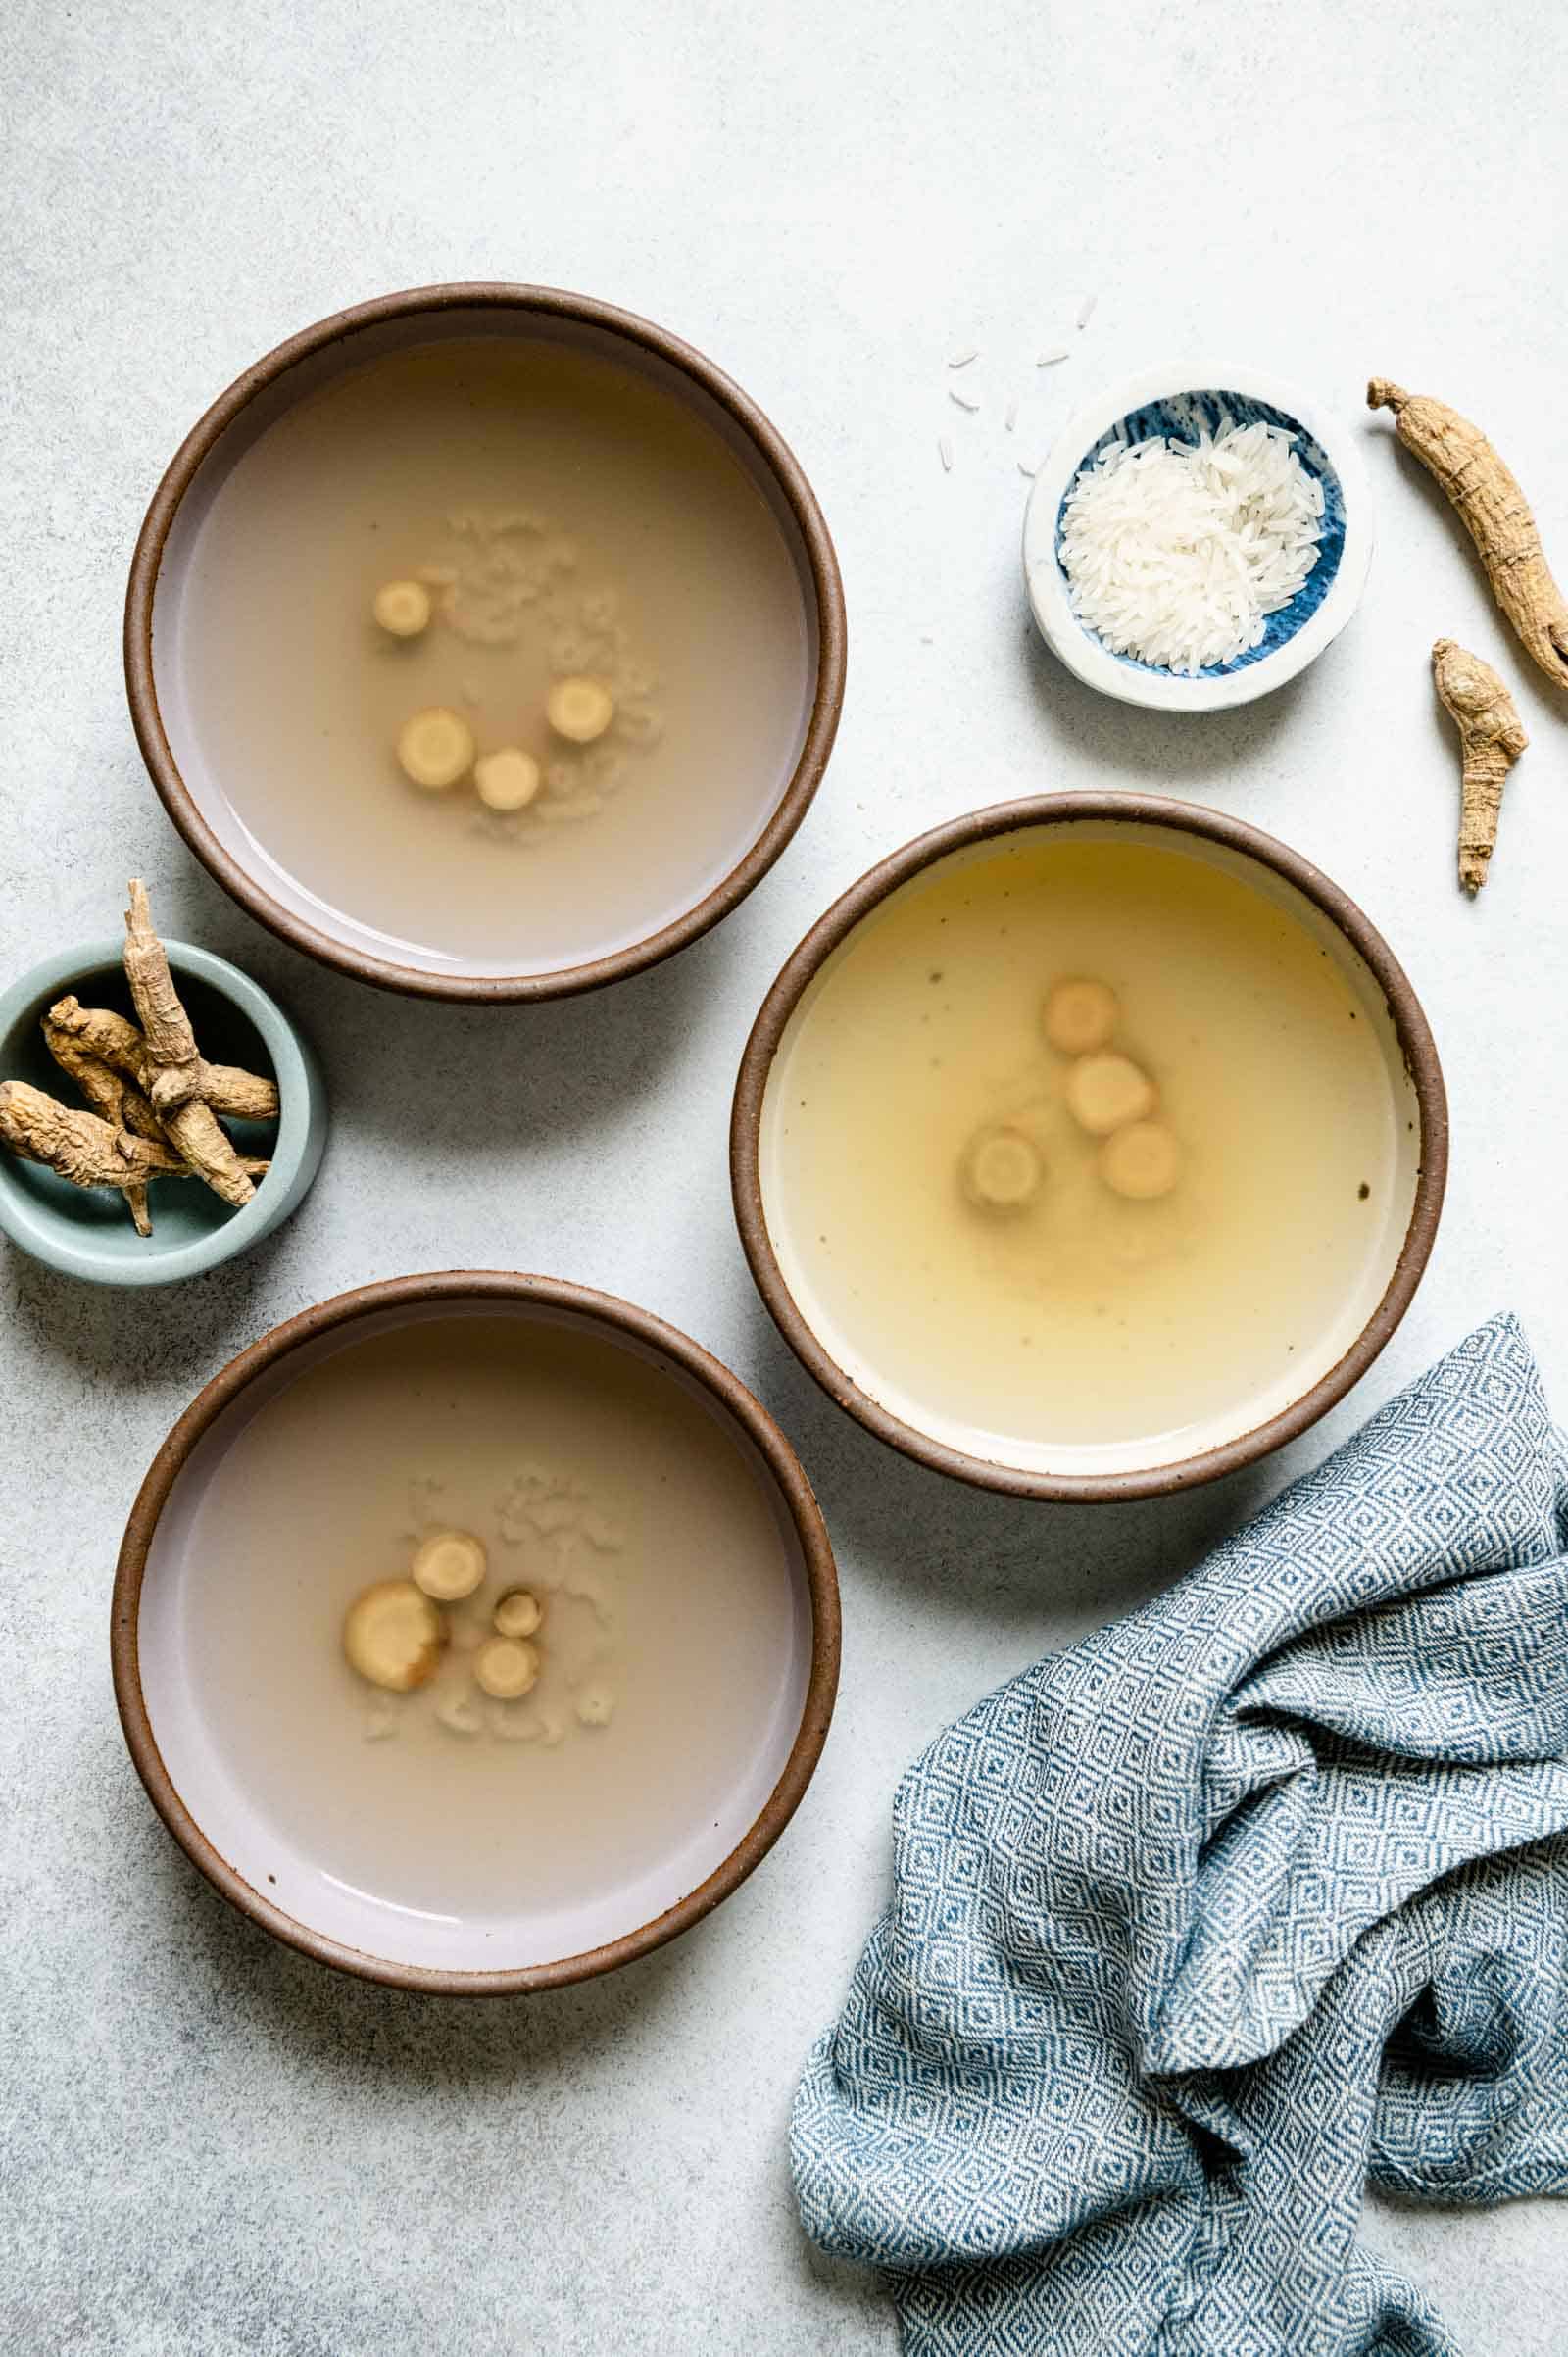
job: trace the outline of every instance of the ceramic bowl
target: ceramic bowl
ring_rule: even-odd
[[[776,860],[808,809],[828,760],[842,706],[846,644],[844,598],[832,543],[813,493],[796,458],[756,403],[705,357],[662,327],[588,297],[533,286],[471,283],[428,287],[381,297],[334,315],[294,336],[247,369],[199,419],[179,448],[151,501],[133,556],[124,618],[125,672],[132,722],[152,780],[172,819],[208,871],[253,915],[293,946],[359,979],[414,995],[460,1001],[523,1003],[593,988],[643,969],[694,941],[737,906]],[[589,948],[572,961],[514,973],[391,943],[373,927],[331,906],[271,859],[242,821],[196,737],[183,682],[186,616],[202,518],[228,470],[281,414],[368,360],[452,339],[474,336],[545,340],[603,353],[677,397],[725,442],[779,523],[792,556],[800,594],[800,726],[793,770],[759,781],[756,829],[726,872],[692,874],[686,903],[671,916],[666,899],[650,910],[644,935]]]
[[[778,1838],[805,1793],[826,1737],[840,1659],[838,1590],[829,1540],[806,1476],[779,1428],[734,1375],[685,1336],[626,1301],[548,1278],[469,1270],[383,1281],[338,1297],[288,1321],[246,1350],[206,1386],[170,1434],[140,1489],[121,1549],[113,1601],[112,1665],[122,1726],[136,1769],[168,1830],[217,1890],[253,1922],[305,1954],[375,1982],[453,1994],[512,1994],[589,1978],[644,1954],[696,1923],[738,1887]],[[730,1741],[734,1755],[707,1768],[689,1828],[671,1852],[584,1874],[574,1896],[540,1905],[520,1842],[514,1880],[498,1872],[493,1909],[466,1915],[405,1904],[410,1891],[363,1887],[332,1853],[309,1800],[240,1769],[211,1689],[212,1593],[198,1587],[228,1575],[202,1524],[203,1501],[227,1451],[265,1405],[322,1359],[378,1334],[475,1314],[516,1321],[519,1352],[545,1327],[584,1332],[609,1354],[627,1353],[703,1409],[756,1482],[777,1538],[775,1694]]]
[[[1368,486],[1352,437],[1335,417],[1293,388],[1247,370],[1188,367],[1145,371],[1112,387],[1075,413],[1056,439],[1036,476],[1024,517],[1023,558],[1027,591],[1038,626],[1056,656],[1084,682],[1125,702],[1174,712],[1215,711],[1252,701],[1298,675],[1344,628],[1359,603],[1370,561],[1373,539]],[[1324,526],[1317,563],[1293,601],[1268,617],[1263,641],[1236,662],[1189,676],[1111,651],[1073,612],[1059,553],[1063,504],[1079,473],[1117,440],[1135,443],[1156,437],[1191,443],[1228,418],[1240,425],[1260,419],[1296,434],[1298,460],[1323,487]]]
[[[1017,802],[967,815],[910,843],[865,874],[818,921],[784,966],[763,1003],[743,1056],[731,1118],[732,1188],[742,1242],[760,1292],[785,1339],[830,1397],[869,1430],[915,1460],[986,1488],[1036,1499],[1106,1500],[1173,1492],[1242,1468],[1309,1428],[1368,1369],[1400,1321],[1428,1260],[1444,1197],[1448,1119],[1437,1049],[1414,992],[1386,943],[1348,895],[1290,848],[1224,814],[1156,797],[1076,793]],[[963,860],[1003,838],[1054,827],[1168,844],[1237,878],[1294,918],[1336,963],[1377,1046],[1389,1092],[1385,1168],[1369,1173],[1380,1211],[1357,1284],[1326,1306],[1313,1342],[1270,1370],[1263,1394],[1231,1400],[1166,1439],[1070,1445],[1045,1431],[1002,1444],[875,1364],[860,1335],[814,1293],[808,1254],[799,1249],[779,1140],[802,1106],[787,1072],[796,1017],[853,935],[906,888],[924,886],[937,863]]]
[[[49,1170],[0,1152],[0,1228],[45,1265],[90,1282],[128,1287],[169,1284],[199,1275],[248,1251],[294,1213],[313,1183],[324,1149],[327,1127],[325,1093],[314,1054],[291,1020],[258,984],[226,960],[193,945],[170,940],[165,948],[204,1055],[277,1078],[282,1112],[276,1124],[229,1123],[241,1151],[270,1156],[272,1165],[250,1203],[236,1211],[198,1180],[155,1180],[150,1195],[153,1235],[140,1238],[118,1192],[78,1188]],[[83,1104],[75,1087],[51,1059],[40,1033],[41,1016],[64,995],[129,1012],[119,939],[92,944],[42,962],[0,996],[0,1079],[24,1080],[71,1105]]]

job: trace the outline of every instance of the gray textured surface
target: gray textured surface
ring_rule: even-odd
[[[1568,717],[1522,672],[1443,504],[1369,423],[1381,541],[1362,616],[1304,680],[1258,708],[1179,728],[1076,689],[1031,642],[1015,571],[1021,456],[1037,455],[1079,387],[1181,349],[1239,353],[1353,411],[1370,368],[1450,396],[1498,434],[1568,563],[1568,449],[1552,426],[1568,328],[1541,267],[1563,213],[1564,21],[1531,7],[1089,8],[984,0],[969,8],[622,6],[118,6],[13,0],[0,25],[11,126],[0,173],[6,310],[3,437],[6,967],[104,929],[138,867],[171,927],[240,959],[288,1002],[318,1039],[335,1098],[335,1143],[306,1211],[252,1258],[169,1299],[97,1296],[1,1256],[6,1917],[0,2343],[8,2357],[367,2357],[373,2351],[887,2352],[893,2328],[872,2286],[815,2264],[793,2227],[781,2136],[800,2053],[831,2010],[883,1887],[890,1785],[923,1736],[1026,1658],[1168,1581],[1289,1468],[1165,1505],[1073,1513],[989,1501],[907,1467],[832,1413],[784,1354],[754,1299],[729,1223],[723,1152],[728,1088],[751,1012],[782,955],[833,892],[893,843],[962,807],[1046,785],[1164,785],[1283,832],[1355,892],[1406,960],[1446,1053],[1456,1130],[1450,1203],[1431,1274],[1401,1334],[1355,1399],[1293,1454],[1302,1464],[1485,1312],[1517,1304],[1568,1407],[1562,1189]],[[190,1392],[244,1341],[309,1301],[378,1274],[473,1261],[548,1268],[646,1301],[732,1361],[783,1418],[817,1484],[840,1549],[848,1625],[842,1705],[821,1772],[785,1844],[726,1909],[676,1947],[608,1983],[523,2005],[419,2003],[332,1979],[253,1936],[192,1874],[154,1822],[122,1752],[107,1675],[106,1601],[119,1530],[145,1462]],[[123,714],[117,637],[129,544],[156,475],[197,410],[258,351],[337,304],[397,284],[466,275],[532,277],[597,292],[664,320],[709,350],[767,406],[812,474],[838,541],[852,609],[851,692],[837,758],[808,827],[760,893],[707,945],[610,997],[507,1016],[401,1005],[319,973],[243,920],[186,858],[147,788]],[[1475,2357],[1548,2357],[1568,2346],[1568,2219],[1529,2205],[1484,2216],[1378,2215],[1370,2231],[1437,2291]],[[1452,889],[1453,750],[1425,672],[1441,631],[1503,663],[1537,742],[1511,786],[1495,878],[1474,910]],[[408,1143],[404,1108],[421,1066],[441,1073],[448,1123]],[[975,419],[946,402],[945,353],[977,342]],[[1034,354],[1060,340],[1072,361],[1036,375]]]

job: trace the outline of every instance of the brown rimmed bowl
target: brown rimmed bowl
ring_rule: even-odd
[[[1132,794],[1068,793],[1019,801],[973,812],[914,840],[867,872],[828,909],[785,963],[763,1002],[745,1051],[733,1103],[730,1147],[733,1200],[743,1247],[761,1297],[786,1341],[831,1398],[876,1436],[920,1463],[988,1489],[1029,1498],[1093,1501],[1148,1497],[1185,1489],[1245,1467],[1305,1431],[1347,1393],[1378,1356],[1406,1311],[1431,1252],[1445,1192],[1447,1157],[1447,1105],[1436,1045],[1416,996],[1387,943],[1348,895],[1298,853],[1254,828],[1215,811],[1168,799]],[[1277,1371],[1270,1395],[1241,1399],[1165,1448],[1146,1439],[1090,1448],[1055,1443],[1049,1433],[1001,1443],[953,1421],[885,1375],[811,1293],[809,1275],[789,1242],[790,1216],[775,1154],[792,1027],[853,935],[894,896],[928,876],[937,863],[979,858],[1000,839],[1055,827],[1160,842],[1179,837],[1181,850],[1240,877],[1298,921],[1340,966],[1379,1045],[1391,1094],[1389,1163],[1378,1200],[1389,1204],[1363,1291],[1326,1318],[1319,1348]]]
[[[381,1281],[332,1299],[290,1319],[242,1351],[207,1385],[170,1433],[142,1484],[121,1547],[113,1597],[112,1657],[117,1703],[133,1763],[166,1828],[216,1889],[246,1916],[284,1942],[328,1965],[393,1987],[454,1994],[514,1994],[588,1979],[645,1954],[698,1922],[740,1885],[777,1840],[804,1795],[826,1738],[838,1678],[840,1624],[835,1563],[822,1518],[799,1460],[773,1420],[733,1374],[681,1332],[618,1299],[554,1279],[502,1272],[457,1271]],[[529,1933],[525,1869],[519,1868],[520,1904],[486,1920],[424,1914],[388,1893],[352,1889],[313,1849],[313,1827],[275,1793],[243,1790],[203,1700],[203,1655],[189,1602],[190,1564],[201,1502],[218,1462],[250,1421],[294,1379],[335,1352],[387,1330],[467,1316],[517,1318],[521,1336],[542,1326],[571,1329],[652,1367],[716,1422],[758,1482],[778,1535],[781,1618],[791,1632],[779,1662],[777,1705],[753,1728],[750,1754],[727,1763],[727,1782],[706,1792],[702,1820],[674,1855],[551,1911],[548,1937]],[[212,1548],[196,1549],[210,1577]]]
[[[546,287],[475,281],[396,292],[344,310],[296,334],[253,365],[222,393],[185,437],[153,496],[133,553],[124,615],[124,667],[132,722],[149,773],[170,817],[210,873],[247,911],[292,946],[360,980],[420,997],[483,1003],[534,1002],[595,988],[647,968],[696,940],[731,911],[769,870],[801,823],[825,770],[842,708],[846,656],[846,608],[833,544],[810,485],[789,447],[756,402],[701,353],[659,325],[588,297]],[[279,416],[331,379],[366,361],[432,343],[474,336],[521,336],[604,352],[673,394],[713,428],[766,501],[788,543],[800,588],[803,631],[802,725],[792,771],[760,787],[757,830],[727,874],[693,880],[689,905],[640,938],[549,969],[502,972],[456,958],[400,960],[374,928],[331,908],[262,854],[196,741],[181,688],[180,614],[202,517],[228,469]]]

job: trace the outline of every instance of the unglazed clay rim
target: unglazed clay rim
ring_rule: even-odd
[[[208,1383],[175,1424],[153,1460],[133,1505],[119,1555],[112,1600],[111,1653],[116,1699],[131,1760],[163,1824],[209,1882],[242,1913],[283,1942],[325,1964],[368,1980],[409,1990],[457,1995],[518,1995],[590,1979],[646,1954],[702,1920],[746,1879],[777,1840],[800,1803],[819,1758],[833,1711],[840,1658],[840,1608],[834,1556],[820,1510],[795,1451],[773,1419],[732,1372],[679,1330],[618,1298],[553,1278],[470,1269],[381,1280],[329,1299],[275,1327],[238,1354]],[[594,1949],[540,1965],[472,1971],[410,1965],[356,1949],[313,1930],[257,1891],[215,1848],[187,1810],[164,1763],[144,1700],[139,1664],[139,1607],[148,1555],[163,1508],[193,1449],[220,1414],[259,1376],[297,1349],[335,1329],[387,1309],[490,1301],[567,1311],[604,1333],[630,1335],[684,1369],[738,1422],[763,1457],[801,1547],[811,1610],[811,1664],[796,1738],[772,1793],[743,1839],[705,1881],[654,1920]]]
[[[876,1436],[917,1462],[980,1487],[1021,1498],[1067,1502],[1131,1499],[1174,1494],[1249,1466],[1308,1429],[1360,1379],[1388,1343],[1409,1304],[1431,1253],[1446,1182],[1448,1137],[1446,1097],[1437,1048],[1419,1001],[1388,944],[1353,901],[1302,856],[1277,840],[1218,811],[1167,798],[1128,793],[1066,793],[1011,802],[967,814],[908,843],[863,875],[826,911],[787,960],[762,1002],[744,1053],[732,1106],[730,1149],[732,1193],[743,1249],[763,1301],[787,1343],[829,1397]],[[1160,827],[1217,842],[1269,867],[1321,909],[1364,961],[1383,993],[1418,1102],[1420,1133],[1415,1198],[1400,1252],[1381,1300],[1351,1348],[1289,1407],[1235,1439],[1175,1462],[1114,1474],[1070,1475],[1029,1470],[957,1449],[894,1415],[855,1382],[824,1348],[788,1290],[767,1227],[760,1175],[760,1125],[768,1077],[789,1018],[828,957],[882,901],[913,877],[961,849],[1024,829],[1091,820]]]
[[[704,355],[653,322],[597,300],[558,289],[502,282],[457,282],[396,292],[338,312],[285,341],[245,370],[204,414],[179,447],[153,496],[138,536],[128,580],[123,630],[124,671],[132,724],[150,777],[172,822],[215,880],[260,922],[292,946],[354,978],[415,996],[459,1002],[524,1003],[574,995],[645,969],[700,938],[739,904],[773,865],[801,823],[821,781],[835,737],[843,702],[847,638],[845,601],[833,544],[812,489],[793,453],[760,408]],[[184,494],[220,437],[251,400],[297,363],[367,327],[395,319],[463,309],[523,312],[588,325],[640,346],[684,373],[727,412],[753,443],[785,497],[807,553],[818,636],[816,687],[802,751],[782,798],[743,858],[702,900],[661,930],[607,956],[546,973],[507,976],[449,973],[380,959],[308,923],[270,896],[212,830],[182,779],[165,729],[153,678],[152,633],[154,597],[165,547]]]

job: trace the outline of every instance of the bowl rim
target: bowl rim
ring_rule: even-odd
[[[958,816],[908,842],[864,873],[826,910],[786,960],[762,1002],[743,1054],[732,1105],[730,1143],[732,1199],[743,1250],[763,1302],[797,1357],[831,1399],[873,1434],[918,1463],[1009,1497],[1062,1502],[1102,1502],[1171,1495],[1250,1465],[1307,1430],[1364,1375],[1400,1323],[1430,1256],[1446,1189],[1448,1150],[1447,1100],[1436,1044],[1414,990],[1386,941],[1348,895],[1296,850],[1242,821],[1206,807],[1139,792],[1064,792],[1013,801]],[[1384,995],[1417,1100],[1420,1126],[1416,1192],[1404,1239],[1385,1291],[1355,1342],[1298,1399],[1237,1438],[1171,1463],[1113,1474],[1055,1474],[1012,1466],[954,1448],[889,1412],[831,1357],[791,1296],[768,1232],[760,1170],[760,1126],[767,1084],[785,1028],[804,993],[834,950],[893,892],[944,859],[973,845],[1034,827],[1089,820],[1154,826],[1192,834],[1250,857],[1297,888],[1323,912],[1363,958]]]
[[[111,1660],[117,1707],[132,1764],[167,1830],[219,1893],[273,1938],[322,1963],[386,1987],[450,1996],[525,1994],[588,1980],[651,1952],[708,1915],[753,1872],[792,1818],[814,1772],[831,1721],[839,1675],[841,1624],[835,1558],[820,1508],[796,1451],[771,1415],[729,1368],[680,1330],[621,1298],[553,1277],[470,1268],[377,1280],[319,1301],[263,1334],[215,1374],[181,1414],[155,1455],[132,1506],[117,1561],[111,1607]],[[139,1607],[148,1555],[164,1507],[195,1446],[222,1411],[262,1374],[323,1334],[385,1310],[479,1301],[567,1311],[602,1333],[631,1336],[676,1363],[732,1415],[760,1452],[801,1546],[812,1620],[810,1670],[794,1742],[773,1791],[741,1841],[703,1882],[656,1918],[593,1949],[537,1965],[472,1971],[407,1964],[349,1946],[304,1924],[248,1884],[207,1838],[180,1796],[164,1762],[143,1694],[139,1663]]]
[[[248,1250],[291,1214],[314,1180],[325,1145],[324,1100],[313,1055],[292,1019],[253,976],[211,950],[172,937],[163,940],[172,970],[212,987],[247,1017],[261,1036],[279,1091],[280,1106],[270,1156],[272,1168],[248,1203],[229,1212],[220,1225],[193,1241],[160,1246],[157,1228],[134,1257],[110,1259],[79,1243],[65,1221],[38,1209],[11,1182],[8,1157],[0,1156],[0,1229],[40,1263],[82,1281],[129,1290],[199,1277]],[[110,936],[42,959],[0,992],[0,1036],[32,1007],[60,996],[104,967],[122,971],[123,939]]]
[[[123,666],[132,726],[149,775],[170,818],[208,872],[244,909],[289,945],[353,978],[411,996],[466,1003],[519,1004],[576,995],[642,971],[697,940],[732,910],[767,873],[798,829],[821,782],[839,724],[846,671],[847,618],[841,576],[826,521],[801,464],[762,409],[700,351],[653,321],[594,298],[537,284],[459,280],[391,292],[337,311],[286,339],[248,367],[207,409],[183,439],[155,490],[137,537],[127,584],[123,621]],[[815,691],[799,758],[779,803],[740,859],[701,900],[661,929],[606,956],[541,974],[466,975],[399,964],[340,941],[275,901],[218,838],[183,781],[164,725],[153,673],[152,616],[164,550],[181,502],[203,463],[246,405],[295,365],[367,327],[416,316],[464,310],[524,313],[589,326],[639,346],[684,374],[726,412],[756,448],[785,498],[803,541],[816,612],[818,654]]]
[[[1273,691],[1300,673],[1343,630],[1359,605],[1370,564],[1374,539],[1370,483],[1348,427],[1308,394],[1267,373],[1199,361],[1145,369],[1108,386],[1076,409],[1056,435],[1037,473],[1025,509],[1021,551],[1026,590],[1038,628],[1058,659],[1083,682],[1125,702],[1164,712],[1200,712],[1233,709]],[[1098,440],[1122,417],[1154,402],[1213,389],[1263,402],[1291,417],[1325,454],[1340,482],[1345,508],[1345,537],[1335,577],[1318,608],[1285,643],[1251,663],[1211,676],[1189,677],[1133,665],[1110,653],[1072,614],[1055,547],[1057,516],[1064,493]]]

